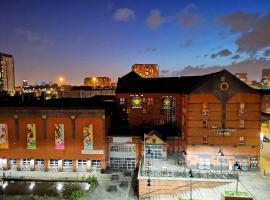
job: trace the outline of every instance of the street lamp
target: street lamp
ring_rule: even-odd
[[[148,175],[147,184],[148,188],[149,200],[151,199],[150,194],[150,188],[151,184],[150,175],[150,159],[149,159],[147,163],[147,169]],[[147,151],[147,155],[150,155],[150,158],[151,158],[151,153],[150,146]]]
[[[222,158],[224,155],[223,151],[220,149],[219,148],[218,155],[220,156],[221,168],[220,169],[222,175]]]
[[[193,174],[191,169],[191,167],[188,173],[188,174],[190,178],[190,200],[192,200],[192,182]]]
[[[62,86],[64,79],[63,77],[60,77],[59,80],[61,86]]]

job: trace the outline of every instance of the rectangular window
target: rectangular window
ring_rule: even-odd
[[[144,108],[143,107],[142,111],[145,115],[146,112],[146,109]]]
[[[147,104],[149,105],[153,105],[153,97],[148,97],[147,100]]]
[[[240,128],[245,128],[245,120],[241,119],[240,122]]]
[[[203,103],[202,108],[202,115],[203,117],[208,116],[209,112],[208,108],[208,104],[207,103]]]
[[[125,98],[122,98],[121,96],[120,101],[120,105],[126,104],[125,103]]]
[[[240,103],[239,114],[240,118],[241,117],[247,116],[247,110],[244,103]]]
[[[208,139],[207,136],[203,136],[202,140],[202,144],[207,144],[208,143]]]
[[[131,112],[130,108],[127,108],[127,113],[130,113]]]
[[[239,137],[239,144],[245,144],[245,138],[243,137]]]
[[[203,128],[207,128],[208,126],[208,121],[207,120],[203,120],[202,122],[202,126]]]

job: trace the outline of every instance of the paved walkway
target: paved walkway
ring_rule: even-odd
[[[240,175],[240,181],[243,186],[254,196],[255,200],[266,200],[270,199],[270,177],[268,176],[263,176],[258,172],[245,172]]]

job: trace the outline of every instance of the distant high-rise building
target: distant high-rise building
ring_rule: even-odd
[[[247,83],[248,79],[248,77],[247,73],[235,73],[235,76],[242,81]]]
[[[108,77],[88,77],[84,79],[84,86],[100,87],[110,87],[112,86],[111,79]]]
[[[24,87],[28,86],[28,84],[27,80],[23,80],[22,86]]]
[[[141,77],[146,78],[158,78],[159,76],[159,66],[156,64],[134,64],[132,67],[132,71],[133,71],[140,75]]]
[[[15,85],[14,66],[14,61],[13,56],[8,54],[2,53],[0,53],[0,91],[5,91],[9,93],[7,94],[14,94],[15,92]]]
[[[264,86],[269,87],[270,87],[270,69],[263,69],[262,72],[262,81],[261,81]]]

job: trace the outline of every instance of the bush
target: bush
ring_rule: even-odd
[[[31,195],[26,199],[29,200],[40,200],[40,197],[36,195]]]
[[[84,192],[82,189],[78,189],[78,190],[73,191],[71,194],[69,199],[72,200],[78,200],[83,197],[85,193]]]
[[[93,176],[89,176],[86,180],[87,183],[91,185],[91,188],[96,188],[98,186],[98,182],[97,177]]]

